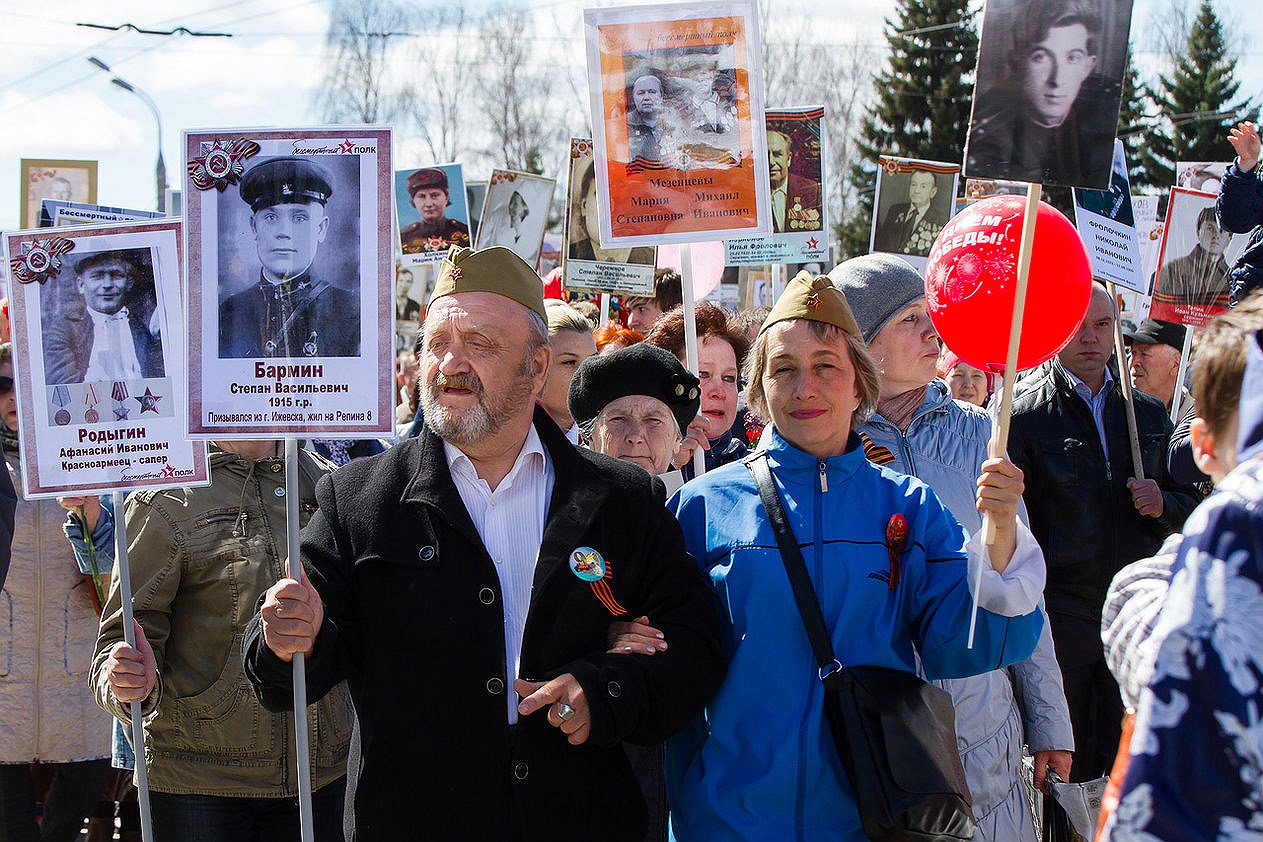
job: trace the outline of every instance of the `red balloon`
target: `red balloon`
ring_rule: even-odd
[[[998,372],[1004,370],[1017,282],[1018,255],[1026,203],[1025,196],[1005,195],[979,200],[956,215],[942,230],[930,250],[926,273],[927,312],[947,347],[961,359],[984,371]],[[1088,308],[1093,278],[1086,252],[1077,230],[1060,212],[1042,201],[1038,208],[1017,367],[1021,372],[1054,357],[1074,336]]]

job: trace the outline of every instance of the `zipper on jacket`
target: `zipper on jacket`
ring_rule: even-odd
[[[905,428],[898,431],[908,474],[915,477],[918,476],[914,462],[909,440]],[[911,427],[911,423],[907,426]]]
[[[819,459],[818,464],[819,487],[813,494],[814,499],[812,533],[813,554],[812,563],[816,593],[822,593],[824,584],[822,527],[823,517],[823,497],[828,491],[826,459]],[[798,784],[796,795],[796,824],[797,838],[803,842],[808,842],[804,819],[807,808],[805,791],[808,771],[803,766],[804,750],[804,734],[800,734]],[[818,682],[813,681],[808,700],[808,709],[821,710],[820,703],[817,699],[817,694],[821,692]]]

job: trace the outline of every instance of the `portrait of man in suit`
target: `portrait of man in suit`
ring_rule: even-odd
[[[767,134],[769,173],[772,200],[773,230],[778,233],[788,231],[817,230],[821,228],[821,186],[819,182],[792,172],[791,165],[793,160],[791,136],[783,131],[769,130]],[[808,213],[814,209],[815,215]]]
[[[914,170],[910,175],[907,188],[907,201],[894,204],[887,209],[876,229],[872,251],[927,256],[935,239],[946,223],[948,215],[932,201],[939,193],[935,174],[924,170]]]
[[[124,381],[165,376],[160,327],[156,313],[151,264],[145,249],[127,249],[84,254],[72,266],[73,277],[82,305],[61,308],[58,314],[48,320],[44,329],[44,351],[46,383],[53,384]]]

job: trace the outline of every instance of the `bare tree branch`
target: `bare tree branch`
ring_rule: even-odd
[[[389,59],[395,46],[410,35],[411,15],[404,7],[390,0],[335,0],[326,45],[329,52],[328,68],[317,98],[317,107],[323,120],[330,122],[350,122],[370,124],[389,123],[404,115],[410,100],[410,92],[406,84],[392,87],[389,82]]]

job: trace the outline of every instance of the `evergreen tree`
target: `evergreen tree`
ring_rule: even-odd
[[[862,120],[857,145],[858,155],[848,176],[860,199],[856,212],[837,227],[837,234],[844,257],[867,253],[878,155],[891,155],[952,162],[961,160],[970,112],[978,39],[969,0],[900,0],[894,19],[886,20],[886,37],[890,51],[885,69],[874,79],[875,97]]]
[[[1153,119],[1147,111],[1149,96],[1147,89],[1140,80],[1133,58],[1130,54],[1122,83],[1120,109],[1117,133],[1123,144],[1129,171],[1129,180],[1133,192],[1137,187],[1156,186],[1142,163],[1142,154],[1149,141],[1148,132]]]
[[[1177,57],[1171,74],[1161,74],[1151,94],[1160,112],[1156,129],[1146,133],[1139,151],[1138,162],[1148,184],[1165,187],[1175,183],[1174,165],[1180,161],[1219,161],[1228,159],[1233,153],[1226,140],[1229,128],[1241,119],[1254,120],[1257,112],[1248,99],[1233,102],[1239,87],[1236,77],[1236,57],[1231,55],[1226,44],[1221,23],[1210,0],[1204,0],[1189,32],[1185,51]]]

